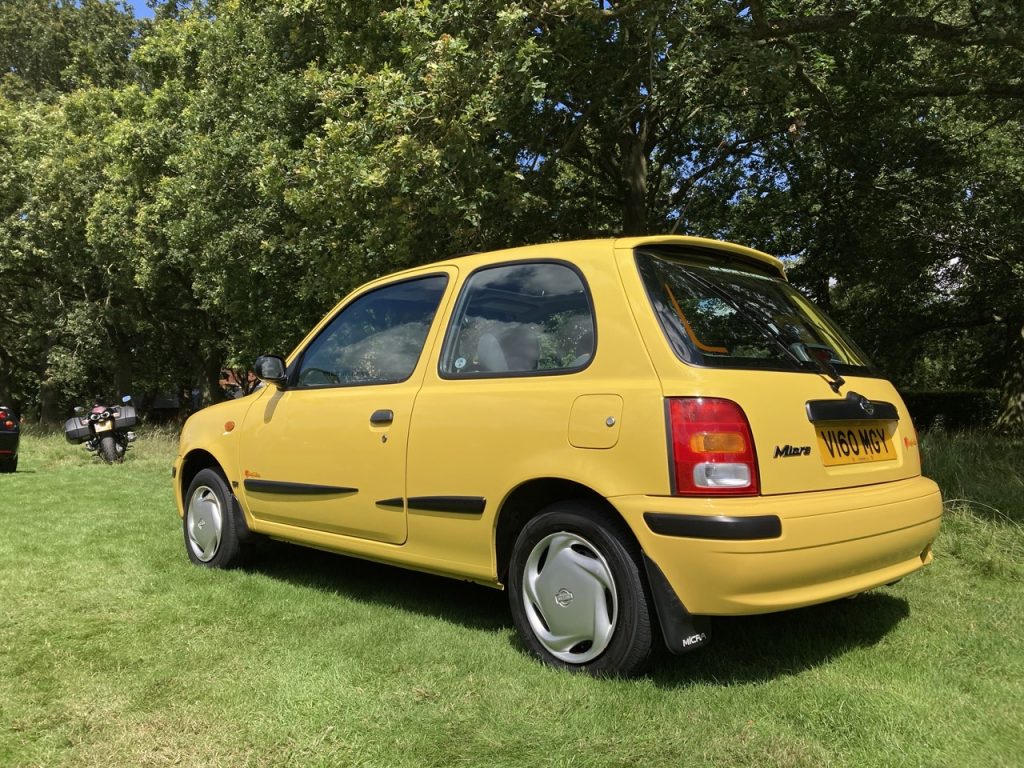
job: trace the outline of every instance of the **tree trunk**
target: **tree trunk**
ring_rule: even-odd
[[[202,407],[225,400],[219,383],[222,367],[221,363],[222,355],[213,352],[203,363],[203,375],[201,381],[201,403]]]
[[[40,414],[39,423],[43,425],[55,425],[62,422],[59,399],[59,393],[57,387],[50,377],[40,382],[39,395]]]
[[[995,425],[997,431],[1009,435],[1024,436],[1024,317],[1009,318],[1006,363],[1001,389],[1000,412]]]
[[[646,150],[647,134],[647,122],[645,117],[640,120],[635,134],[631,130],[625,134],[621,143],[622,159],[622,173],[626,197],[623,203],[623,235],[628,236],[647,234],[648,220],[647,200],[648,196],[647,178],[648,168],[648,159]]]
[[[132,394],[133,384],[133,353],[127,341],[115,335],[115,341],[117,348],[115,353],[116,367],[114,374],[118,397],[119,396]]]
[[[19,413],[21,412],[20,403],[15,401],[12,395],[11,378],[9,372],[12,368],[8,357],[0,349],[0,405],[12,407]]]
[[[48,334],[42,357],[42,372],[39,388],[39,423],[43,425],[54,425],[62,422],[62,416],[60,406],[60,394],[56,383],[49,372],[49,359],[50,353],[55,344],[55,340],[52,334]]]

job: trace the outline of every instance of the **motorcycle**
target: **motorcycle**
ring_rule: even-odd
[[[130,443],[136,439],[132,429],[138,422],[135,406],[129,405],[132,396],[124,396],[120,406],[107,406],[96,402],[87,413],[85,408],[77,406],[74,410],[75,416],[66,421],[64,429],[66,438],[69,443],[84,443],[88,451],[94,452],[108,464],[121,463]]]

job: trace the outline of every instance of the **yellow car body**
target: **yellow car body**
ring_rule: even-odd
[[[726,344],[699,336],[691,315],[706,311],[705,328],[754,317],[730,293],[683,282],[695,295],[684,302],[665,280],[641,275],[637,253],[653,252],[664,271],[695,253],[704,274],[742,281],[747,270],[774,292],[785,278],[781,261],[742,246],[696,238],[668,236],[548,244],[459,257],[382,278],[358,289],[338,304],[287,358],[290,379],[194,414],[183,428],[174,473],[179,516],[215,498],[190,486],[203,469],[221,474],[238,507],[216,512],[210,525],[226,525],[216,515],[240,514],[237,528],[274,538],[492,586],[505,586],[523,527],[554,503],[575,504],[600,516],[631,553],[651,603],[650,620],[676,653],[707,641],[707,617],[777,611],[833,600],[895,581],[929,564],[942,510],[938,487],[921,475],[920,457],[911,418],[892,384],[856,365],[835,386],[842,339],[823,331],[802,349],[829,347],[818,362],[791,363],[768,335],[760,353],[779,357],[765,368],[755,355],[738,367],[715,363]],[[403,380],[341,382],[340,374],[315,368],[309,386],[295,386],[294,371],[301,360],[330,356],[313,346],[340,312],[387,286],[416,285],[428,281],[438,300],[417,356]],[[501,371],[513,357],[506,349],[497,371],[487,369],[492,334],[507,340],[518,297],[502,295],[503,280],[523,265],[540,265],[559,278],[581,277],[594,324],[571,332],[590,352],[543,372]],[[689,468],[675,469],[670,400],[694,403],[707,399],[731,401],[746,415],[753,454],[753,493],[680,493],[677,482],[689,483]],[[618,658],[603,666],[595,645],[612,643],[604,634],[569,649],[543,638],[537,654],[549,662],[600,672],[629,673],[637,664]],[[616,622],[632,609],[611,556],[599,559],[614,588],[595,598]],[[573,610],[593,584],[572,589],[537,582],[550,591],[539,614]],[[668,343],[665,323],[679,325],[708,363],[687,361]],[[582,311],[552,307],[550,326],[578,321]],[[467,333],[478,334],[469,356],[452,347]],[[750,469],[728,469],[725,484],[742,483]],[[483,322],[472,314],[477,295],[493,317]],[[533,617],[537,633],[544,637],[550,620]],[[703,432],[686,444],[704,451]],[[775,318],[772,333],[791,320]],[[195,553],[211,553],[192,538]],[[544,330],[534,319],[521,327]],[[583,548],[595,536],[582,531]]]

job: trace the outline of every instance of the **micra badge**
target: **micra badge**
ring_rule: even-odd
[[[776,446],[774,453],[773,458],[786,458],[800,456],[809,456],[811,452],[810,446],[793,446],[788,444],[783,446]]]

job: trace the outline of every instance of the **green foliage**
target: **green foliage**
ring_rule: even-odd
[[[80,0],[74,3],[60,0],[19,0],[0,4],[0,95],[15,99],[56,98],[59,94],[90,86],[115,87],[124,84],[130,77],[129,55],[136,36],[146,25],[134,19],[124,3],[110,0]]]
[[[901,396],[909,411],[917,430],[926,431],[935,428],[947,430],[960,430],[974,428],[992,428],[999,413],[999,392],[995,389],[980,389],[957,391],[902,391]]]
[[[88,389],[157,390],[199,385],[213,398],[221,364],[243,367],[259,352],[286,352],[332,303],[368,277],[455,253],[570,237],[668,231],[731,238],[786,257],[792,278],[846,325],[885,373],[907,388],[1002,387],[1001,428],[1024,431],[1024,232],[1018,212],[1024,203],[1023,20],[1019,3],[823,2],[634,0],[615,4],[584,0],[349,3],[338,0],[160,2],[155,22],[138,22],[117,2],[33,0],[0,7],[0,279],[16,289],[0,311],[0,395],[51,417]]]

